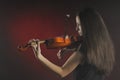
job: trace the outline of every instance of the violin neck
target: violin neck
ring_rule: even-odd
[[[44,41],[46,40],[42,40],[38,42],[41,44],[46,42]]]
[[[41,43],[45,43],[45,40],[40,40],[42,41],[38,41],[38,43],[43,44]],[[35,42],[32,42],[32,43],[27,45],[31,45],[31,44],[34,45],[37,43]]]

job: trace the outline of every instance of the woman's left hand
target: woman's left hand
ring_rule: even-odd
[[[37,59],[40,54],[41,56],[41,50],[39,41],[41,40],[38,39],[32,39],[31,41],[30,39],[28,43],[32,45],[31,46],[34,52],[36,58],[37,56]]]

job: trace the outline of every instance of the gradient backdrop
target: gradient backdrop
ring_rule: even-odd
[[[18,1],[12,0],[1,0],[0,3],[0,80],[61,80],[58,76],[48,69],[41,64],[35,57],[32,51],[32,49],[28,49],[27,51],[23,52],[19,52],[17,48],[17,46],[24,44],[26,44],[29,40],[34,38],[37,39],[37,38],[43,40],[56,37],[58,36],[62,36],[65,34],[65,30],[69,35],[74,34],[75,36],[75,13],[80,10],[81,10],[86,7],[92,7],[99,11],[103,17],[107,26],[114,43],[115,47],[116,57],[116,61],[114,69],[109,77],[106,78],[106,80],[119,80],[120,78],[119,73],[120,75],[120,65],[119,61],[120,53],[119,55],[120,49],[119,51],[120,43],[120,36],[119,38],[120,30],[119,25],[120,17],[120,11],[119,6],[120,8],[120,3],[119,1],[101,0],[75,0],[69,1],[71,0],[61,1],[52,1],[46,0],[42,1],[28,0],[30,1],[24,0],[16,0]],[[58,50],[59,49],[46,49],[46,45],[42,45],[42,52],[44,56],[54,63],[58,65],[62,65],[66,59],[67,59],[70,54],[66,54],[64,58],[62,60],[58,60],[56,54]],[[64,78],[63,80],[74,80],[73,77],[72,72],[71,74]],[[69,18],[65,17],[68,13],[72,16]]]

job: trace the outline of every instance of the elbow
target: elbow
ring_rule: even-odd
[[[60,78],[63,78],[67,76],[71,71],[70,70],[63,67],[61,67],[55,71]]]
[[[68,74],[66,71],[62,70],[59,75],[62,79],[63,78],[67,76]]]
[[[67,76],[68,75],[61,75],[61,78],[63,78]]]
[[[60,79],[61,78],[65,78],[66,76],[67,75],[59,74]]]
[[[63,78],[67,76],[68,75],[61,74],[60,77]]]

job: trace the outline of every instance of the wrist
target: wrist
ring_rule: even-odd
[[[37,55],[38,60],[39,59],[43,58],[43,55],[41,53]]]

